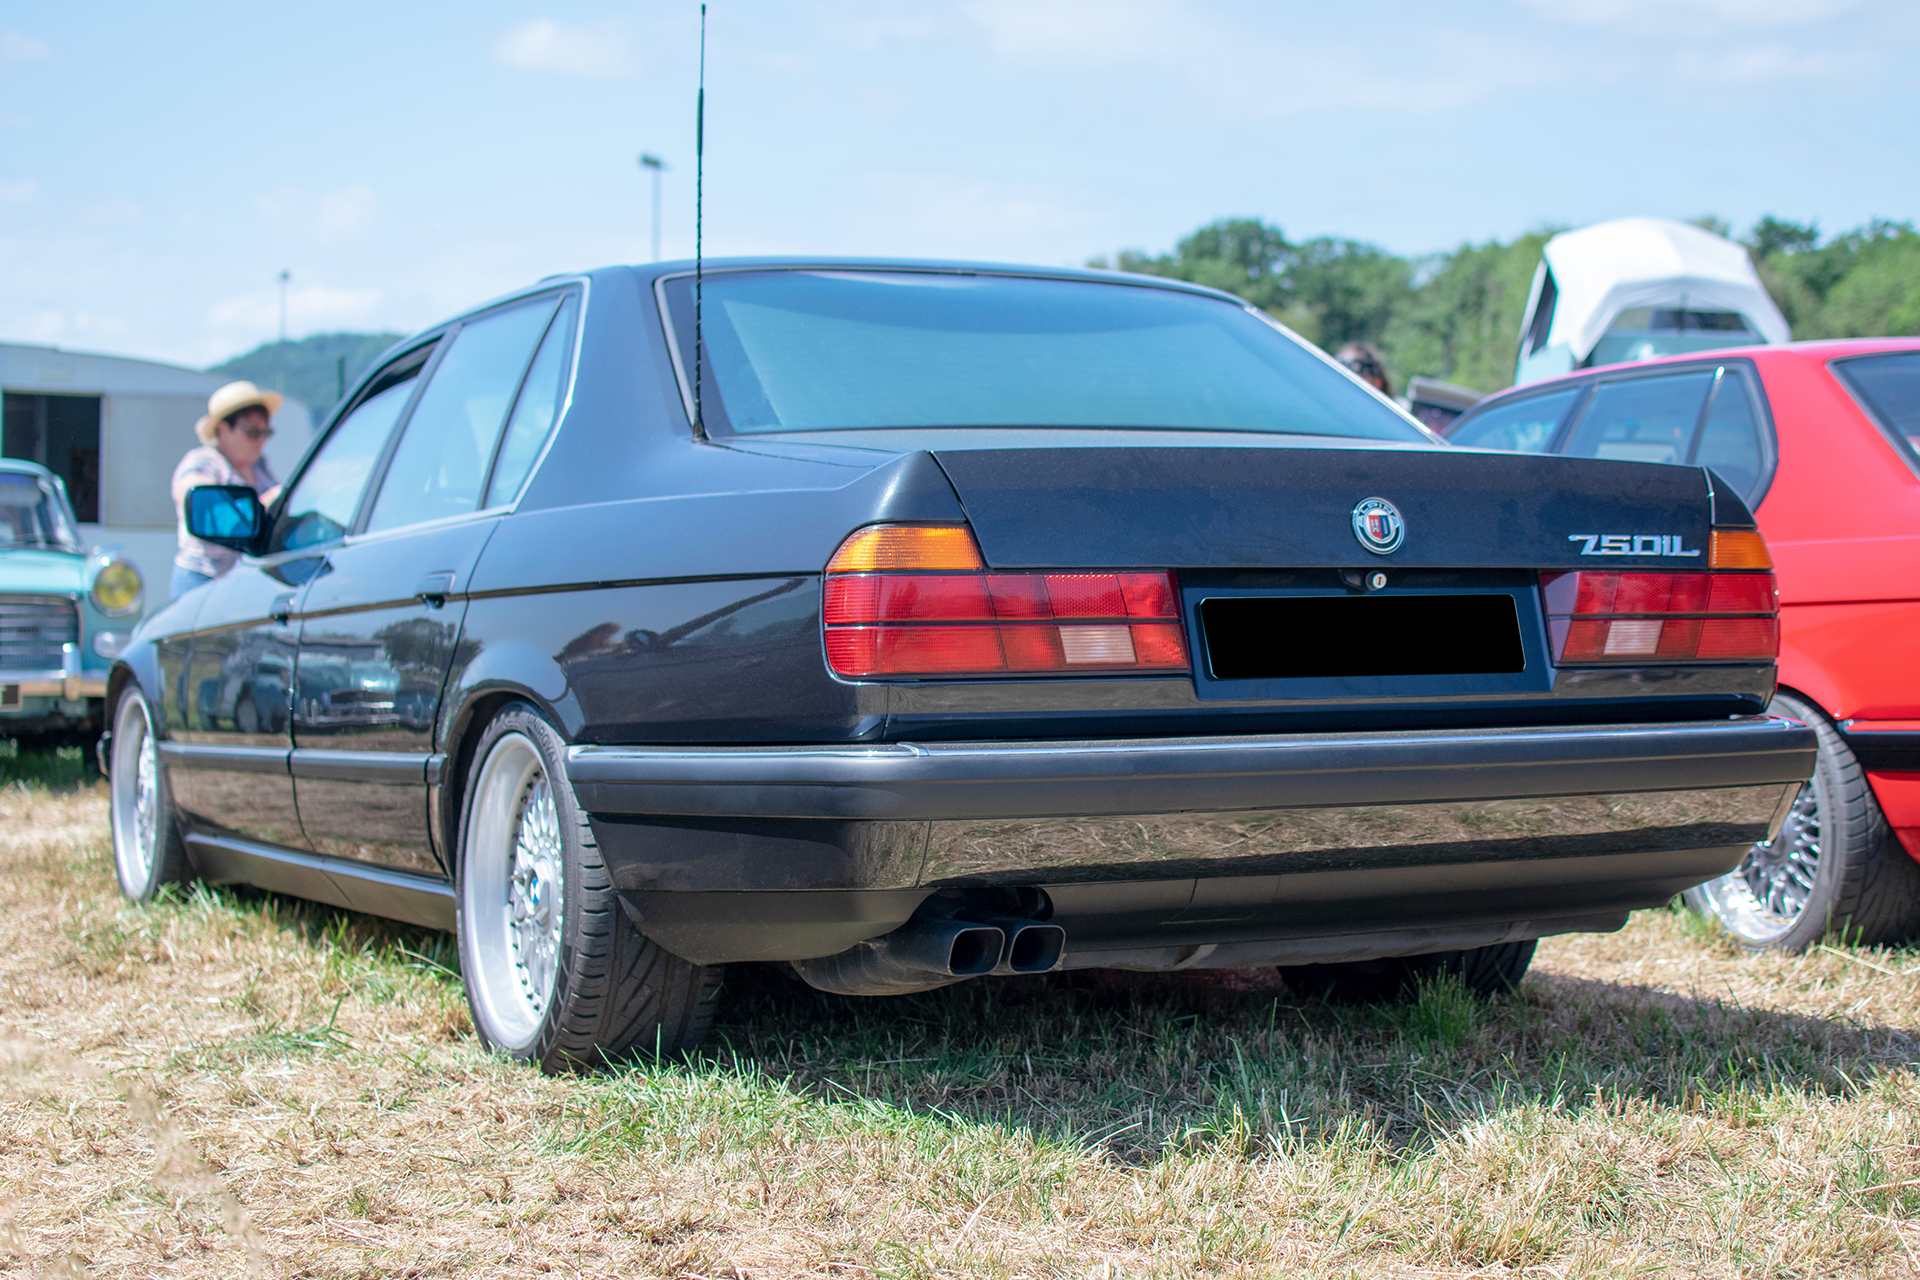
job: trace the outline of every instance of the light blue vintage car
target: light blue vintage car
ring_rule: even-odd
[[[15,739],[23,750],[92,744],[101,733],[108,668],[140,622],[144,586],[136,568],[112,548],[89,549],[82,541],[62,481],[47,469],[28,461],[0,458],[0,736]]]

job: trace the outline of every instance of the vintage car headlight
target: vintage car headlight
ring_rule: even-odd
[[[94,603],[102,612],[111,616],[121,616],[137,610],[141,606],[143,595],[143,581],[138,571],[130,562],[115,558],[107,561],[95,574],[90,593]]]

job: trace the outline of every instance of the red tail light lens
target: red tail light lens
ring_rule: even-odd
[[[850,537],[830,563],[824,585],[823,618],[828,665],[841,676],[912,675],[978,675],[1107,671],[1185,671],[1189,666],[1171,573],[986,573],[967,529],[955,526],[873,526]]]
[[[1556,664],[1774,660],[1779,652],[1775,578],[1771,572],[1701,573],[1596,572],[1586,570],[1541,576]]]

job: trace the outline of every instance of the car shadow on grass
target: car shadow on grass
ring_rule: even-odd
[[[1121,1159],[1151,1160],[1169,1149],[1234,1137],[1254,1145],[1333,1140],[1361,1125],[1396,1146],[1427,1145],[1495,1112],[1522,1106],[1569,1111],[1641,1097],[1663,1106],[1724,1115],[1756,1112],[1781,1091],[1842,1097],[1920,1056],[1920,1032],[1741,1006],[1726,998],[1550,974],[1534,974],[1515,994],[1481,999],[1451,979],[1428,984],[1406,1003],[1355,1007],[1297,998],[1272,970],[1142,974],[1098,971],[970,983],[916,996],[871,1000],[818,993],[766,965],[733,969],[708,1062],[744,1066],[803,1091],[1025,1129],[1050,1140],[1097,1145]]]

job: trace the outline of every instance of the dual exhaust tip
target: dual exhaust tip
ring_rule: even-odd
[[[1015,917],[983,915],[969,920],[936,917],[916,918],[888,934],[832,956],[792,962],[801,977],[819,990],[852,995],[892,995],[928,990],[988,974],[1039,974],[1056,969],[1064,955],[1065,931],[1058,925]]]

